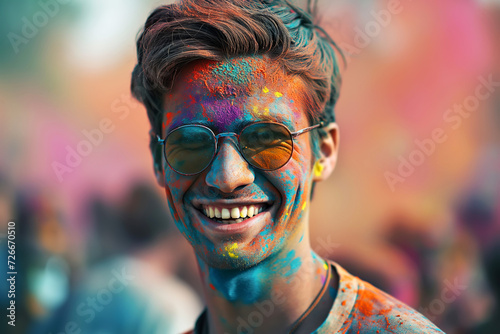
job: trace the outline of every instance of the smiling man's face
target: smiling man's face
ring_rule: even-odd
[[[293,155],[286,165],[274,171],[263,171],[249,165],[238,151],[236,137],[222,137],[219,141],[218,152],[210,165],[202,173],[192,176],[186,176],[175,172],[163,161],[163,170],[156,171],[164,185],[171,210],[178,227],[194,248],[198,256],[211,266],[218,268],[246,268],[254,265],[274,254],[278,253],[291,243],[298,242],[305,232],[312,180],[313,156],[310,143],[310,133],[295,137]],[[162,137],[181,125],[200,124],[207,126],[216,134],[226,132],[238,133],[247,125],[262,121],[271,121],[283,124],[292,132],[300,130],[309,126],[304,102],[303,85],[300,79],[287,75],[271,60],[266,57],[245,57],[223,62],[198,61],[185,68],[176,78],[173,91],[165,97]]]

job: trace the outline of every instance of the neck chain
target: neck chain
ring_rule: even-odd
[[[327,265],[327,271],[326,275],[325,280],[321,289],[318,294],[310,305],[302,315],[296,320],[292,326],[292,327],[288,334],[290,334],[294,333],[307,317],[314,309],[320,301],[324,295],[329,285],[331,278],[331,267],[326,261],[323,262]]]
[[[314,309],[321,300],[325,293],[329,285],[331,278],[331,265],[329,265],[327,261],[324,261],[325,265],[327,265],[327,272],[325,280],[321,289],[313,301],[305,311],[293,324],[291,329],[287,334],[293,334],[297,329]],[[208,323],[205,319],[204,324],[200,334],[208,334]],[[206,312],[203,313],[206,315]]]

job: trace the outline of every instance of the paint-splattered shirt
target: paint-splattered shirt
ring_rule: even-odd
[[[339,281],[338,292],[331,310],[327,318],[323,323],[313,334],[328,334],[332,333],[353,334],[399,333],[403,334],[418,333],[444,333],[422,315],[408,306],[364,281],[350,274],[335,262],[330,262],[334,270],[338,273]],[[200,334],[205,322],[206,311],[198,319],[194,330],[184,334]]]

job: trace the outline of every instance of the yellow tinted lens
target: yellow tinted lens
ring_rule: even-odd
[[[248,162],[256,167],[266,170],[274,170],[279,168],[286,164],[292,155],[293,145],[292,139],[288,130],[283,126],[279,124],[267,123],[258,123],[249,126],[243,130],[240,136],[240,143],[242,154]]]

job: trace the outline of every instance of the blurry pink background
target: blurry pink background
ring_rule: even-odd
[[[447,110],[473,96],[481,78],[500,82],[500,1],[442,0],[397,1],[399,12],[377,22],[375,13],[388,12],[391,1],[332,1],[320,0],[321,24],[348,53],[348,65],[343,71],[343,84],[336,112],[341,135],[339,162],[333,177],[317,187],[311,210],[311,238],[318,253],[328,257],[422,312],[448,333],[498,333],[499,258],[500,228],[500,85],[454,128],[443,118]],[[164,1],[88,1],[76,0],[59,6],[58,10],[34,36],[15,48],[7,37],[0,42],[0,217],[0,225],[4,231],[9,220],[17,221],[18,238],[25,240],[26,251],[18,262],[24,267],[23,293],[17,297],[25,307],[18,319],[25,319],[19,334],[60,307],[86,270],[98,261],[130,251],[119,246],[119,232],[98,235],[88,205],[97,198],[111,206],[117,205],[136,182],[149,185],[163,198],[161,190],[155,183],[148,145],[149,125],[144,108],[131,99],[129,89],[131,72],[136,62],[135,39],[149,12]],[[29,20],[42,9],[37,1],[18,3],[2,1],[0,5],[0,32],[5,37],[11,32],[21,35],[25,16]],[[415,141],[429,140],[437,127],[443,130],[446,140],[435,144],[435,148],[403,181],[390,186],[386,172],[397,174],[401,159],[408,159],[418,148]],[[74,168],[58,176],[54,169],[54,162],[65,164],[68,147],[75,149],[86,138],[82,132],[98,129],[104,120],[110,129]],[[65,264],[55,271],[63,284],[56,284],[60,298],[47,297],[37,283],[52,258],[60,259]],[[443,303],[441,295],[447,284],[456,280],[465,287],[451,303]],[[183,269],[183,278],[197,276],[193,255],[185,248],[186,256],[194,265]],[[379,26],[366,37],[364,47],[356,46],[360,31]],[[198,294],[197,282],[194,278],[186,283]],[[23,214],[30,217],[29,228],[23,229]]]

